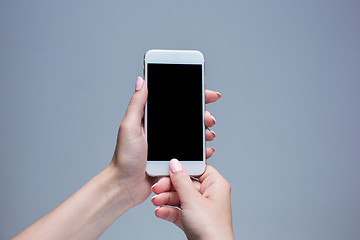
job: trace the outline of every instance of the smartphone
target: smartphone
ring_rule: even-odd
[[[200,51],[190,50],[149,50],[144,57],[144,73],[145,79],[148,89],[148,98],[145,110],[145,132],[148,143],[148,151],[146,173],[151,176],[165,176],[169,175],[169,161],[174,158],[178,159],[186,169],[189,175],[195,176],[199,176],[204,172],[206,167],[204,114],[205,112],[205,95],[204,56]]]

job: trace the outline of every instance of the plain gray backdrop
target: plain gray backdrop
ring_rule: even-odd
[[[257,240],[264,239],[339,239],[360,240],[360,106],[360,5],[359,1],[340,1],[310,0],[288,1],[283,0],[241,1],[157,1],[38,1],[0,0],[0,239],[9,239],[58,205],[104,168],[111,159],[115,145],[117,131],[134,88],[137,76],[142,74],[143,54],[150,49],[197,49],[204,53],[206,60],[206,88],[221,92],[223,96],[219,102],[206,106],[218,120],[213,130],[217,133],[216,139],[207,145],[215,147],[216,151],[209,163],[216,167],[232,185],[232,199],[234,231],[237,239]],[[102,235],[101,239],[185,239],[184,234],[173,225],[155,217],[153,213],[154,208],[149,200],[123,215]]]

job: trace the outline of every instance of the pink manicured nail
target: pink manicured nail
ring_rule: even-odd
[[[218,92],[215,93],[217,94],[220,99],[222,96],[219,92]]]
[[[138,91],[142,88],[144,81],[141,77],[138,77],[137,80],[135,88],[135,91]]]
[[[182,171],[182,166],[180,162],[176,159],[172,159],[169,164],[170,170],[173,174],[174,173]]]
[[[214,125],[216,123],[216,119],[211,115],[212,121],[213,119]]]
[[[157,184],[156,182],[151,188],[152,192],[154,188]]]
[[[153,200],[159,195],[156,195],[151,198],[151,201],[153,204]]]
[[[156,215],[157,209],[158,211],[161,207],[160,205],[159,207],[155,208],[154,212]]]
[[[216,135],[214,131],[212,130],[209,131],[214,135],[212,136],[216,137]]]

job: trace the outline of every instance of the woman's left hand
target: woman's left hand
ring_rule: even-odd
[[[140,204],[147,199],[151,192],[151,185],[157,181],[157,179],[147,176],[145,172],[147,157],[147,142],[144,129],[144,109],[147,99],[147,87],[145,81],[139,76],[136,83],[135,92],[131,99],[124,118],[119,128],[117,142],[114,154],[109,167],[118,174],[118,183],[126,188],[131,198],[133,206]],[[216,135],[209,127],[212,127],[216,122],[215,118],[206,110],[204,119],[206,128],[205,137],[206,135],[206,141],[212,141]],[[208,90],[205,90],[205,103],[211,103],[216,101],[221,97],[220,93]],[[214,153],[215,149],[213,148],[206,148],[206,157],[209,158]]]

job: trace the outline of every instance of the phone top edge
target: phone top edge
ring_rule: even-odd
[[[154,49],[150,49],[152,50],[148,50],[144,55],[144,58],[145,62],[160,61],[166,61],[166,59],[170,58],[179,57],[178,61],[182,61],[179,59],[184,58],[189,58],[198,63],[204,63],[205,61],[204,55],[203,55],[201,51],[197,50],[170,50]]]
[[[182,49],[184,50],[180,49],[152,49],[148,50],[145,54],[146,55],[147,53],[158,52],[197,52],[201,54],[202,54],[201,51],[193,49]]]

